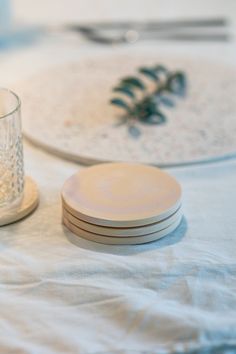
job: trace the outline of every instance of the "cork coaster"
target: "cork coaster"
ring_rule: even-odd
[[[23,197],[19,205],[13,209],[8,210],[1,212],[1,208],[0,211],[0,226],[2,226],[13,223],[20,220],[24,218],[34,211],[38,205],[39,201],[39,197],[38,190],[36,183],[34,182],[32,178],[27,176],[26,178],[25,176],[25,184]]]
[[[85,222],[82,220],[77,218],[70,213],[63,206],[63,217],[73,224],[79,228],[89,232],[105,236],[118,237],[131,237],[144,235],[156,232],[161,230],[169,226],[179,218],[182,214],[182,208],[180,207],[174,214],[167,218],[162,221],[148,225],[143,226],[139,227],[123,228],[105,227]]]
[[[161,221],[173,214],[179,208],[181,201],[181,188],[179,184],[175,179],[165,172],[157,168],[141,164],[127,163],[108,163],[90,167],[82,170],[70,177],[65,183],[62,189],[62,201],[65,208],[75,217],[89,223],[102,226],[115,227],[134,227],[146,225]]]
[[[116,237],[104,236],[86,231],[77,227],[77,226],[71,223],[65,218],[63,218],[63,222],[66,227],[73,233],[78,236],[88,240],[93,241],[98,243],[114,245],[130,245],[141,244],[151,242],[159,239],[167,235],[175,230],[181,222],[182,216],[180,216],[176,221],[166,228],[157,232],[149,234],[136,237]]]

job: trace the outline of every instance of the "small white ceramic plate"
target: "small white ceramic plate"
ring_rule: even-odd
[[[149,234],[136,237],[116,237],[104,236],[86,231],[77,227],[77,226],[71,223],[65,218],[63,220],[64,225],[74,234],[85,239],[99,243],[114,245],[128,245],[141,244],[151,242],[159,239],[167,235],[175,230],[181,222],[182,216],[180,216],[176,221],[166,228],[157,232]]]
[[[181,188],[179,184],[175,179],[165,172],[155,167],[140,164],[130,163],[109,163],[107,164],[102,164],[83,169],[69,178],[64,184],[62,191],[62,200],[63,204],[72,215],[86,222],[97,225],[115,227],[131,227],[142,226],[160,221],[170,216],[179,208],[181,201]]]
[[[139,227],[123,228],[106,227],[100,226],[85,222],[83,220],[79,219],[74,216],[63,207],[63,218],[67,219],[71,223],[80,228],[86,231],[104,236],[119,237],[131,237],[144,235],[156,232],[161,230],[169,226],[179,218],[182,214],[182,208],[180,207],[174,214],[160,222],[147,225]]]

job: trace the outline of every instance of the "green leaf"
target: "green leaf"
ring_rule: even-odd
[[[128,129],[129,133],[132,137],[137,138],[141,135],[140,129],[138,128],[134,125],[129,125]]]
[[[135,94],[133,92],[130,87],[126,86],[118,86],[120,87],[115,87],[113,90],[113,92],[119,92],[124,94],[132,98],[135,98]]]
[[[110,100],[110,103],[113,105],[115,105],[128,111],[129,113],[130,109],[130,108],[128,104],[123,100],[119,98],[114,98]]]
[[[113,89],[113,92],[116,92],[133,99],[130,103],[121,98],[117,97],[113,98],[110,103],[124,109],[126,112],[123,118],[122,122],[128,124],[128,128],[129,134],[136,138],[138,138],[141,133],[139,128],[134,123],[136,120],[146,124],[155,125],[159,125],[166,122],[166,117],[159,108],[163,105],[167,107],[175,107],[174,95],[182,96],[185,94],[187,85],[186,81],[186,77],[184,73],[180,71],[178,71],[171,73],[163,65],[158,65],[154,67],[142,67],[138,69],[139,73],[143,75],[157,83],[156,87],[151,92],[151,88],[145,86],[145,83],[138,77],[132,76],[128,76],[121,80],[118,86]],[[145,91],[143,95],[136,96],[137,90]]]
[[[135,107],[135,116],[141,121],[145,121],[147,118],[148,117],[155,113],[156,109],[156,103],[153,97],[145,97],[142,101],[138,102]]]
[[[163,115],[155,114],[153,114],[149,116],[144,120],[142,120],[143,123],[151,125],[158,125],[163,124],[166,120],[165,116]]]
[[[155,114],[158,118],[158,123],[156,124],[162,124],[166,122],[166,118],[164,114],[158,110],[156,110]]]
[[[152,80],[156,82],[157,81],[159,81],[159,79],[155,69],[145,67],[141,67],[139,70],[140,73],[146,76]]]
[[[148,118],[145,122],[148,124],[158,125],[162,124],[166,122],[166,117],[158,110],[156,110],[156,112],[150,116]]]
[[[167,89],[171,92],[175,94],[180,96],[184,96],[186,92],[187,83],[186,82],[186,78],[183,72],[175,72],[168,77],[167,84]]]
[[[163,105],[171,108],[175,106],[175,105],[174,101],[170,98],[166,96],[162,95],[161,94],[158,98],[160,103],[163,104]]]
[[[156,67],[154,68],[156,73],[167,73],[168,70],[162,65],[156,65],[158,66],[154,66]]]
[[[122,78],[121,85],[127,85],[132,86],[141,90],[145,90],[145,86],[141,80],[135,77],[127,77],[123,79]]]

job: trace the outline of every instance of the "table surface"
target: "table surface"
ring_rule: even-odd
[[[74,237],[61,225],[61,212],[60,191],[63,183],[71,174],[84,167],[58,158],[44,152],[25,141],[25,157],[26,173],[36,180],[40,191],[40,206],[34,214],[21,222],[0,228],[0,301],[1,305],[0,328],[0,353],[32,353],[36,354],[69,353],[213,353],[226,353],[227,348],[236,353],[236,222],[235,214],[236,194],[236,158],[215,163],[166,169],[181,183],[184,192],[183,203],[185,218],[177,231],[157,242],[138,246],[105,246]],[[89,45],[74,38],[55,37],[44,40],[31,48],[17,49],[0,53],[0,70],[1,80],[6,86],[14,79],[45,66],[75,57]],[[235,43],[223,44],[196,44],[156,43],[163,52],[199,56],[234,63],[236,56]],[[39,52],[39,60],[31,61],[31,55],[35,58]],[[229,15],[232,9],[228,6]]]

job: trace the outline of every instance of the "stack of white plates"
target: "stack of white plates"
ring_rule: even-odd
[[[84,169],[69,178],[65,183],[62,190],[63,221],[67,228],[75,234],[86,239],[97,242],[107,244],[139,244],[154,241],[170,233],[176,229],[180,222],[182,217],[181,202],[181,189],[179,183],[172,177],[158,168],[145,165],[130,163],[109,163],[98,165]]]

